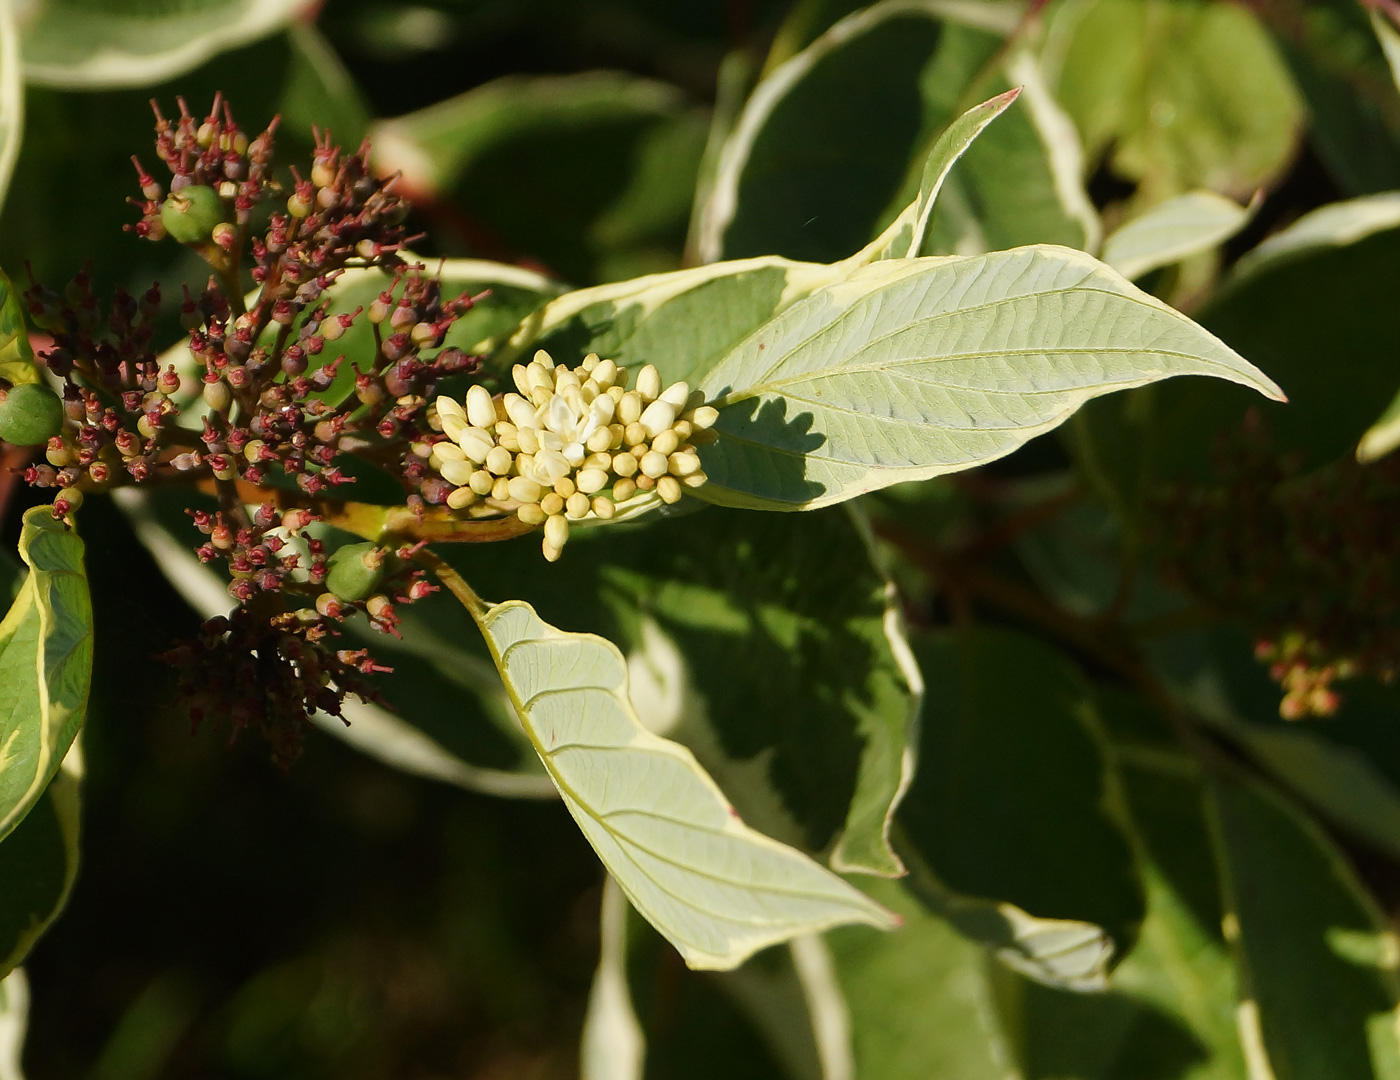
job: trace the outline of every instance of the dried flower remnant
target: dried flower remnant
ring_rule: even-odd
[[[706,482],[695,443],[705,442],[718,413],[683,381],[663,389],[655,366],[644,366],[629,391],[627,370],[590,353],[576,369],[558,365],[541,349],[528,365],[515,365],[512,372],[517,391],[494,399],[483,386],[472,386],[464,403],[445,397],[436,398],[434,423],[447,437],[419,448],[446,484],[438,497],[450,507],[478,518],[513,513],[527,525],[543,526],[543,554],[548,561],[558,560],[573,524],[592,524],[679,501],[685,488],[697,488]]]

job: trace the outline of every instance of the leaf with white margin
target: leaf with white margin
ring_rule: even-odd
[[[24,971],[17,968],[0,981],[0,1080],[24,1080],[21,1060],[28,1023],[30,1000],[29,984]]]
[[[40,0],[22,9],[22,46],[25,76],[30,82],[66,88],[93,89],[147,85],[163,81],[193,69],[217,53],[244,45],[275,32],[313,6],[307,0],[125,0],[121,3],[95,4],[74,0]]]
[[[937,198],[950,171],[981,132],[1019,97],[1022,88],[1017,87],[996,96],[962,114],[941,134],[927,157],[918,195],[885,231],[856,257],[856,263],[916,256],[923,246]]]
[[[1082,252],[1053,246],[1033,246],[980,256],[891,260],[875,263],[803,299],[751,334],[699,382],[719,413],[719,441],[701,451],[709,482],[697,492],[712,501],[764,509],[799,510],[832,504],[899,482],[923,479],[993,461],[1063,422],[1084,402],[1106,393],[1185,374],[1210,375],[1248,386],[1275,400],[1284,396],[1271,380],[1210,333]]]
[[[55,519],[50,506],[38,506],[25,513],[18,553],[31,570],[0,628],[0,839],[10,834],[35,805],[59,769],[82,724],[86,709],[92,666],[92,607],[83,565],[84,545],[69,525]]]
[[[745,826],[687,748],[646,731],[627,700],[627,665],[614,645],[597,636],[565,633],[543,622],[527,603],[511,601],[485,609],[469,604],[526,731],[579,826],[635,908],[673,944],[692,969],[731,969],[760,948],[806,933],[854,922],[892,929],[899,920],[869,898],[804,855]]]
[[[1138,278],[1150,271],[1212,248],[1237,233],[1252,217],[1252,208],[1242,206],[1230,199],[1207,190],[1199,190],[1175,197],[1155,206],[1121,226],[1106,238],[1100,256],[1103,261],[1129,279]]]
[[[1400,192],[1385,192],[1328,204],[1303,215],[1291,225],[1268,238],[1238,260],[1227,283],[1231,287],[1278,263],[1311,253],[1323,248],[1349,246],[1377,233],[1400,227]]]
[[[600,915],[600,959],[590,991],[580,1047],[580,1080],[643,1080],[645,1058],[645,1037],[633,1006],[627,979],[627,900],[614,879],[609,876],[604,883]]]
[[[0,5],[0,205],[4,201],[19,153],[22,139],[24,114],[24,75],[20,55],[20,41],[12,3],[6,2]]]
[[[1400,31],[1380,7],[1374,7],[1369,11],[1372,25],[1396,85],[1400,90]]]

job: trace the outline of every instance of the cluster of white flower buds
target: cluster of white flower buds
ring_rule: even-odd
[[[592,353],[575,369],[559,366],[541,349],[528,365],[515,365],[512,374],[519,392],[495,398],[480,384],[469,389],[465,404],[440,396],[430,423],[449,437],[426,448],[425,456],[451,487],[446,505],[477,518],[515,513],[524,524],[544,526],[543,552],[548,561],[559,559],[572,523],[610,519],[660,503],[677,503],[686,487],[697,488],[706,480],[695,445],[709,440],[718,412],[681,381],[663,389],[658,369],[649,364],[638,372],[634,388],[627,390],[628,372]]]

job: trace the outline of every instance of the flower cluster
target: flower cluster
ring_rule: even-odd
[[[663,389],[655,366],[643,366],[630,390],[627,370],[592,353],[575,369],[558,365],[541,349],[528,365],[515,365],[512,372],[518,392],[494,398],[482,385],[471,387],[464,404],[447,397],[437,397],[432,423],[447,437],[418,448],[442,477],[439,485],[424,484],[424,496],[477,518],[513,513],[526,525],[543,526],[543,552],[547,560],[558,560],[573,524],[606,520],[660,503],[677,503],[686,487],[695,488],[706,482],[695,444],[705,442],[718,414],[682,381]]]

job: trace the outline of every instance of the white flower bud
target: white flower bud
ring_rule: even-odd
[[[509,485],[509,480],[505,477],[499,477],[494,480],[491,493],[491,497],[498,502],[505,502],[510,500]]]
[[[609,476],[604,470],[596,468],[585,468],[578,473],[576,479],[577,490],[587,495],[591,495],[608,486]]]
[[[647,440],[647,429],[639,422],[634,422],[627,425],[624,434],[624,442],[631,447],[640,444],[644,444]]]
[[[507,476],[511,470],[513,459],[511,453],[501,446],[494,446],[486,456],[485,463],[487,469],[497,476]]]
[[[658,494],[665,503],[672,504],[678,502],[682,494],[682,488],[679,480],[672,476],[663,476],[657,480],[656,489]]]
[[[542,551],[545,559],[549,562],[555,562],[561,557],[562,549],[553,545],[546,538],[542,544]]]
[[[687,417],[694,427],[703,430],[712,427],[718,418],[718,410],[711,406],[701,406],[693,410],[691,414]]]
[[[483,386],[476,384],[469,389],[466,396],[466,417],[473,426],[479,428],[490,428],[496,421],[495,404],[490,393]]]
[[[668,456],[676,451],[680,445],[680,439],[674,429],[667,429],[656,435],[651,444],[651,449]]]
[[[469,426],[465,418],[450,414],[440,414],[439,420],[442,430],[447,436],[455,441],[459,433]]]
[[[569,537],[569,523],[563,515],[551,515],[544,524],[544,538],[546,543],[556,549],[562,550]]]
[[[466,461],[446,461],[439,467],[439,471],[445,480],[452,484],[460,487],[468,483],[475,470],[475,466],[471,463]]]
[[[475,503],[478,497],[469,487],[459,487],[450,492],[447,498],[447,504],[451,509],[458,510],[464,509]]]
[[[562,513],[565,505],[564,498],[555,492],[550,492],[541,499],[540,504],[541,508],[546,515],[553,515]]]
[[[442,442],[427,448],[429,461],[435,467],[440,468],[442,463],[448,461],[460,461],[465,460],[466,454],[458,444],[450,442]]]
[[[693,452],[682,452],[671,455],[668,461],[668,470],[672,475],[682,478],[696,474],[700,471],[701,465],[698,455]]]
[[[531,384],[528,375],[528,370],[526,366],[517,364],[512,367],[512,379],[521,395],[529,396],[531,388]]]
[[[438,417],[454,416],[462,420],[467,420],[467,415],[461,404],[454,399],[446,396],[439,396],[435,402]]]
[[[676,419],[676,410],[669,402],[659,399],[649,404],[639,421],[650,438],[656,438],[660,433],[669,429]]]
[[[565,511],[568,518],[574,520],[578,520],[587,516],[591,508],[591,501],[589,497],[581,492],[577,491],[566,499]]]
[[[666,474],[668,467],[668,462],[666,456],[655,451],[651,451],[643,456],[639,464],[642,474],[653,479],[657,478]]]
[[[520,427],[515,435],[521,452],[526,454],[533,455],[539,452],[540,446],[536,429],[529,427]]]
[[[608,427],[600,427],[591,434],[586,443],[587,449],[595,453],[606,452],[612,445],[612,433]]]
[[[475,494],[484,497],[490,494],[495,480],[489,472],[480,469],[472,473],[468,481],[468,485]]]
[[[585,372],[592,372],[600,362],[600,358],[597,353],[590,352],[579,365]]]
[[[707,475],[702,471],[687,475],[680,480],[684,486],[692,488],[697,488],[704,485],[707,481]]]
[[[631,478],[624,478],[614,483],[613,488],[613,498],[619,502],[624,502],[631,498],[637,491],[637,485]]]
[[[627,425],[638,421],[645,406],[639,394],[635,390],[626,392],[617,404],[616,417],[622,424]]]
[[[555,481],[553,486],[555,492],[566,499],[575,493],[576,489],[576,484],[571,476],[566,475],[558,477]]]
[[[536,363],[531,363],[526,370],[527,381],[531,392],[538,387],[552,392],[555,388],[555,379],[550,371]]]
[[[645,402],[651,403],[660,395],[662,388],[659,372],[654,365],[648,364],[638,373],[635,389]]]
[[[517,502],[526,503],[537,503],[544,493],[544,488],[534,480],[524,476],[515,476],[508,481],[509,497]]]
[[[535,407],[524,398],[514,394],[507,394],[504,398],[505,409],[510,421],[518,428],[537,426]]]
[[[572,467],[563,454],[556,450],[542,449],[535,456],[535,471],[548,477],[551,483],[555,483],[572,471]]]
[[[605,390],[613,385],[617,378],[618,369],[612,360],[602,360],[592,371],[592,378],[600,387]]]
[[[674,409],[678,413],[684,410],[690,395],[690,390],[688,384],[682,380],[674,383],[659,395],[659,400],[669,403]]]
[[[639,463],[636,457],[629,452],[625,451],[613,456],[612,469],[620,477],[631,477],[638,471]]]
[[[532,358],[532,362],[541,365],[546,371],[555,369],[555,363],[549,353],[543,349],[538,349]]]
[[[516,511],[517,517],[524,523],[530,525],[540,525],[544,523],[548,516],[537,502],[524,502]]]
[[[489,433],[479,428],[473,427],[463,427],[455,434],[455,441],[467,458],[479,464],[486,461],[490,453],[495,447],[494,441]]]
[[[596,468],[607,472],[611,471],[612,465],[612,456],[604,452],[600,452],[589,455],[582,464],[582,468]]]

